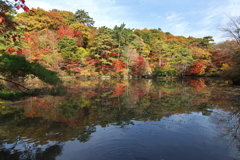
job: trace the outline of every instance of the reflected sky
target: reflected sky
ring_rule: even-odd
[[[240,158],[239,116],[240,92],[240,88],[236,87],[228,86],[221,82],[214,79],[191,79],[182,81],[109,81],[76,81],[66,82],[68,85],[68,93],[64,96],[50,96],[32,97],[16,102],[5,102],[0,105],[0,159],[57,159],[62,160],[69,159],[73,160],[82,159],[90,160],[123,159],[146,160],[158,159],[162,160],[189,159],[199,160],[206,159],[230,160]]]

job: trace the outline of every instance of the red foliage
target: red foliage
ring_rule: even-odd
[[[25,0],[15,0],[14,2],[6,1],[5,2],[3,5],[0,5],[1,14],[0,19],[0,31],[1,35],[2,33],[6,35],[2,36],[7,40],[8,39],[12,39],[15,43],[18,37],[18,40],[20,40],[20,35],[10,35],[7,33],[9,30],[13,30],[15,31],[18,24],[10,19],[7,18],[7,17],[9,14],[9,10],[7,9],[9,6],[14,8],[18,10],[21,8],[26,12],[32,12],[25,4]],[[9,53],[11,54],[16,51],[14,50],[11,46],[8,50]],[[15,52],[20,56],[22,56],[22,52],[21,49],[19,49]],[[5,51],[7,50],[2,50]]]
[[[57,31],[56,31],[58,34],[60,39],[61,39],[65,36],[69,36],[67,37],[72,38],[76,37],[78,39],[76,43],[78,47],[84,46],[83,45],[83,36],[82,32],[75,30],[74,31],[68,27],[63,27],[61,28]]]
[[[172,39],[176,37],[174,36],[170,34],[171,35],[166,35],[164,36],[168,39]]]
[[[82,32],[75,30],[73,32],[75,37],[77,37],[82,36]]]
[[[72,31],[73,30],[68,27],[62,28],[64,27],[61,28],[57,31],[56,31],[58,34],[60,39],[61,39],[65,36],[69,36],[67,37],[72,38],[74,37],[74,32]]]
[[[202,71],[202,66],[205,65],[205,64],[201,62],[197,62],[194,64],[194,68],[191,68],[190,71],[191,74],[200,74]]]
[[[87,96],[87,98],[97,97],[96,96],[98,95],[97,92],[94,91],[90,89],[88,90],[83,94]]]
[[[119,74],[119,72],[123,72],[123,71],[126,67],[126,65],[122,62],[123,61],[119,59],[113,62],[113,66],[117,73],[118,72]]]
[[[25,12],[29,12],[30,10],[27,6],[23,6],[23,8]]]
[[[18,9],[20,9],[22,7],[18,5],[18,6],[15,7]]]
[[[29,47],[26,47],[23,52],[25,57],[31,57],[31,59],[28,59],[33,62],[37,62],[42,59],[44,54],[47,54],[51,52],[51,50],[47,47],[40,47],[41,41],[35,37],[39,37],[41,33],[33,31],[32,32],[26,33],[23,38],[25,42]]]
[[[83,42],[83,36],[82,32],[75,30],[72,32],[74,33],[74,37],[76,37],[78,39],[77,42],[76,42],[78,47],[82,47],[84,45]]]
[[[113,90],[113,94],[119,96],[123,94],[126,89],[126,86],[122,83],[117,83]]]
[[[136,58],[133,68],[134,66],[133,70],[134,74],[138,74],[146,68],[146,62],[143,57],[139,56]]]
[[[8,51],[11,55],[14,51],[15,52],[16,51],[12,48],[9,48]]]
[[[144,96],[145,94],[146,93],[142,90],[138,88],[139,89],[134,90],[134,95],[136,95],[136,97],[140,98]]]
[[[98,60],[94,59],[88,57],[86,61],[85,60],[85,65],[89,67],[91,67],[95,65],[99,62]]]
[[[80,60],[68,60],[68,62],[66,66],[66,69],[70,71],[72,71],[76,73],[78,73],[82,70],[80,69],[81,67]]]
[[[104,71],[102,72],[106,71],[109,71],[111,68],[111,66],[107,64],[105,64],[100,61],[99,62],[98,64],[97,62],[97,71]]]
[[[221,66],[223,64],[227,64],[232,65],[233,63],[231,59],[232,57],[232,53],[228,51],[222,51],[218,50],[212,53],[212,62],[216,64],[217,66]]]
[[[23,56],[22,51],[22,49],[18,48],[17,53],[19,56]]]
[[[206,85],[204,81],[200,79],[201,80],[191,80],[190,83],[191,85],[195,86],[195,91],[198,91],[196,92],[201,91],[206,88]]]

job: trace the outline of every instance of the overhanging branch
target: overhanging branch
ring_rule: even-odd
[[[9,82],[13,84],[22,92],[24,92],[18,87],[21,87],[27,90],[31,90],[27,88],[22,85],[7,79],[1,78],[0,79],[8,82]]]

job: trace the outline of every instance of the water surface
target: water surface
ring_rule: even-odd
[[[0,108],[0,159],[19,159],[64,160],[68,159],[73,160],[113,160],[173,160],[177,159],[192,160],[204,160],[208,159],[215,160],[236,160],[240,158],[240,135],[239,131],[240,115],[240,87],[236,86],[230,86],[216,79],[186,79],[181,81],[141,80],[112,80],[90,81],[69,80],[64,83],[68,88],[68,93],[63,96],[45,96],[33,97],[14,102],[2,102]]]

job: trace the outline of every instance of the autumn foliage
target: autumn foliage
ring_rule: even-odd
[[[133,65],[133,69],[134,67],[133,72],[135,74],[140,74],[143,70],[144,72],[144,70],[146,67],[146,62],[143,57],[138,56],[137,58],[136,56],[136,59]]]
[[[199,75],[203,74],[205,69],[205,65],[201,62],[196,62],[194,65],[194,67],[190,69],[190,73],[193,74],[199,74]]]
[[[47,11],[40,8],[35,8],[29,9],[25,4],[25,0],[16,0],[12,2],[1,3],[0,8],[2,12],[0,14],[0,33],[2,37],[1,42],[4,44],[1,50],[13,55],[23,56],[31,62],[38,63],[47,68],[58,72],[61,76],[65,75],[78,76],[98,76],[103,75],[124,77],[122,76],[145,76],[147,73],[155,77],[162,76],[169,77],[187,75],[209,76],[213,73],[219,74],[224,70],[231,66],[238,64],[232,60],[234,54],[239,52],[236,43],[230,41],[219,45],[213,45],[213,40],[211,36],[206,36],[202,38],[176,36],[168,32],[163,32],[160,28],[156,29],[134,29],[126,28],[126,24],[117,25],[112,29],[104,26],[97,28],[93,26],[94,22],[87,12],[82,9],[78,10],[74,13],[69,11],[65,11],[54,9]],[[22,8],[25,12],[14,15],[10,14],[10,9],[18,10]]]
[[[8,32],[11,31],[16,31],[17,29],[18,24],[14,21],[12,19],[9,15],[11,9],[15,9],[18,10],[22,8],[25,12],[32,12],[25,4],[25,0],[15,0],[14,2],[6,1],[2,3],[0,3],[0,12],[1,10],[0,17],[0,34],[3,35],[3,36],[6,41],[8,40],[12,40],[13,42],[20,41],[21,37],[21,35],[14,33]],[[15,52],[20,56],[22,56],[22,49],[19,48],[15,49],[14,50],[13,46],[11,46],[7,48],[2,50],[4,52],[8,51],[11,55],[14,51]]]
[[[126,70],[126,65],[121,61],[123,60],[118,59],[117,60],[113,62],[113,66],[116,71],[116,72],[120,73],[118,72],[123,72],[124,70],[125,68]]]

